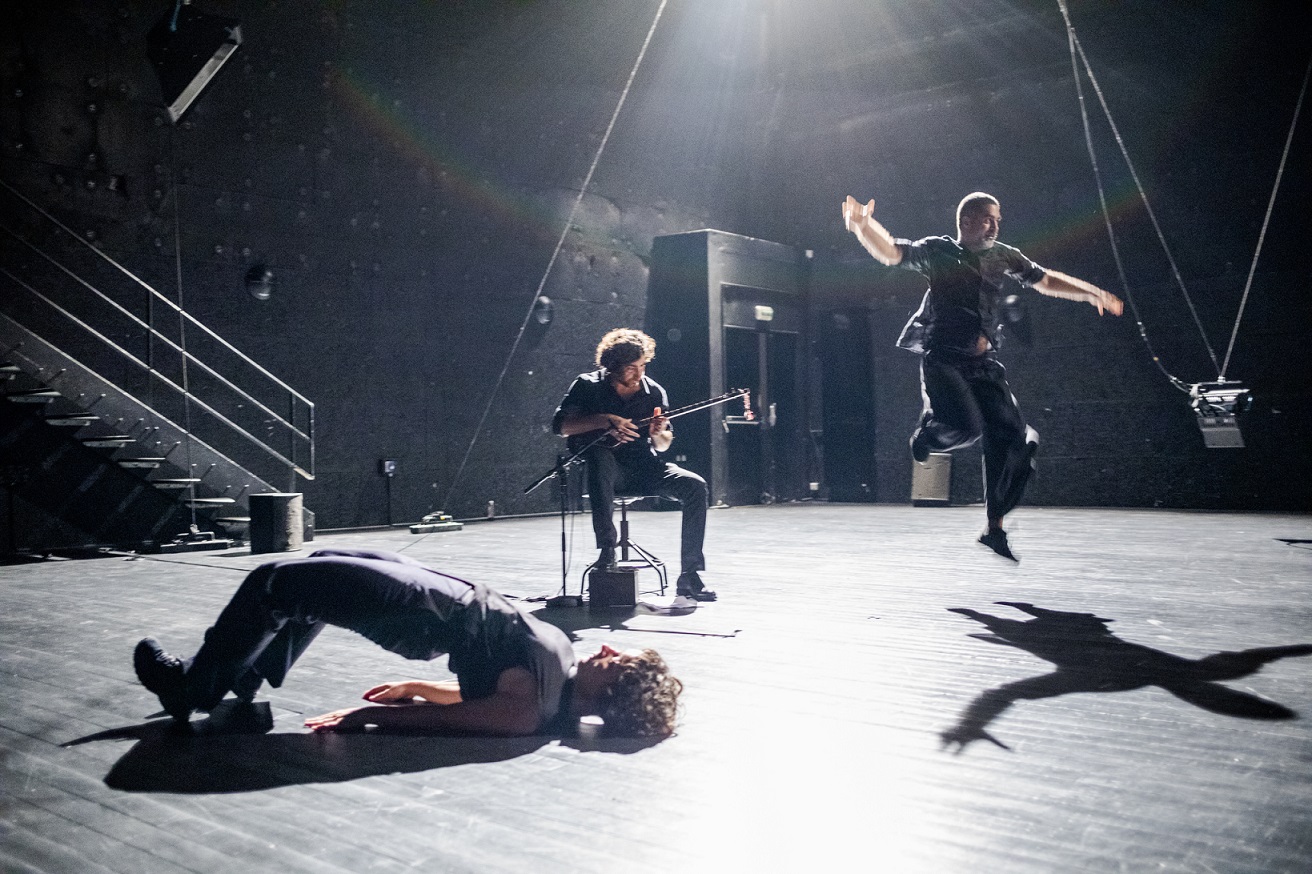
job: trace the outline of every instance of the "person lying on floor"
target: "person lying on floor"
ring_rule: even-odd
[[[266,679],[276,687],[326,624],[347,628],[406,658],[427,661],[446,654],[455,682],[408,681],[379,684],[363,694],[372,705],[345,709],[306,719],[306,726],[317,732],[361,731],[370,726],[392,731],[516,736],[568,732],[584,715],[601,717],[605,736],[667,737],[674,730],[682,684],[669,671],[662,657],[652,649],[618,651],[608,646],[578,661],[564,632],[524,612],[490,588],[441,573],[398,553],[323,548],[306,557],[275,561],[257,567],[245,579],[205,636],[200,649],[189,660],[168,654],[153,637],[140,640],[133,655],[137,677],[176,721],[187,722],[193,711],[210,711],[230,692],[249,702]]]

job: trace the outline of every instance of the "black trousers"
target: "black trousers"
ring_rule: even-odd
[[[1020,501],[1033,468],[1033,458],[1038,442],[1038,433],[1027,426],[1006,380],[1005,369],[992,355],[968,357],[930,351],[921,360],[923,411],[917,434],[930,451],[945,452],[969,446],[983,439],[982,447],[986,510],[989,519],[999,519],[1012,510]]]
[[[290,669],[328,623],[355,631],[387,649],[409,659],[431,659],[459,648],[468,636],[468,605],[472,591],[471,585],[435,575],[426,582],[427,598],[425,611],[400,609],[389,603],[389,563],[347,556],[328,555],[267,563],[250,572],[204,637],[202,647],[187,664],[185,678],[188,702],[195,709],[209,711],[230,691],[249,699],[265,680],[279,687]]]
[[[617,546],[618,536],[613,520],[613,502],[616,494],[655,495],[679,501],[682,512],[681,541],[681,573],[705,570],[704,543],[708,501],[708,486],[701,476],[671,463],[662,464],[654,460],[651,466],[634,467],[619,464],[612,449],[596,446],[585,455],[593,526],[598,549],[611,548]]]

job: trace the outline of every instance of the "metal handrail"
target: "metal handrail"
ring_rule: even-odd
[[[293,396],[308,405],[313,406],[311,401],[234,346],[115,260],[103,252],[6,182],[0,178],[0,185],[91,251],[128,277],[165,305],[233,353],[246,363]],[[93,289],[101,297],[108,300],[100,291]]]
[[[48,254],[7,227],[0,226],[2,230],[38,254],[85,288],[95,294],[134,323],[215,378],[256,407],[284,424],[299,437],[309,440],[309,435],[301,431],[293,421],[289,421],[188,351],[118,303],[101,292]],[[101,335],[84,322],[1,266],[0,271],[4,272],[35,295],[89,331],[106,340],[107,344],[138,364],[142,364],[131,353]],[[175,386],[179,391],[186,393],[182,386]],[[161,376],[167,382],[172,382]]]
[[[61,314],[109,347],[120,353],[131,363],[178,393],[187,397],[194,403],[277,460],[283,463],[307,480],[314,480],[314,474],[302,468],[293,460],[287,458],[241,426],[199,398],[189,393],[174,381],[143,362],[85,321],[42,294],[7,268],[0,266],[0,272],[52,307]]]
[[[305,480],[315,480],[314,403],[159,292],[121,264],[89,242],[7,182],[0,178],[0,186],[69,236],[87,248],[146,291],[152,299],[160,302],[231,354],[254,373],[268,380],[272,388],[286,394],[289,406],[284,416],[240,386],[83,278],[55,257],[7,226],[0,225],[1,229],[113,309],[155,341],[162,343],[176,355],[184,370],[193,364],[231,394],[239,403],[244,402],[264,416],[266,423],[277,423],[291,442],[291,458],[160,371],[155,366],[124,347],[8,269],[0,266],[0,272],[101,343],[108,349],[180,396],[184,403],[193,403],[211,417]],[[309,458],[305,466],[295,460],[297,441],[307,443]],[[297,402],[305,407],[305,429],[298,425]]]

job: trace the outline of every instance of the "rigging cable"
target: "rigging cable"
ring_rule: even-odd
[[[1176,388],[1188,392],[1189,386],[1166,370],[1150,341],[1139,311],[1134,301],[1119,252],[1107,205],[1105,192],[1094,149],[1077,58],[1083,61],[1085,71],[1098,98],[1110,127],[1168,260],[1173,274],[1189,307],[1211,360],[1220,369],[1215,353],[1209,341],[1168,246],[1106,101],[1074,29],[1065,0],[1058,0],[1058,5],[1066,24],[1072,65],[1086,141],[1097,184],[1101,206],[1121,284],[1135,317],[1139,331],[1155,364]]]
[[[1280,186],[1298,120],[1308,85],[1309,76],[1312,72],[1312,59],[1304,75],[1302,84],[1283,150],[1280,162],[1253,258],[1243,292],[1224,360],[1219,370],[1218,382],[1226,382],[1226,376],[1238,331],[1242,319],[1278,191]]]
[[[582,200],[588,189],[603,152],[607,144],[668,1],[661,0],[615,108],[570,211],[565,221],[564,226],[543,274],[534,292],[528,309],[505,360],[503,367],[494,385],[474,432],[443,500],[443,507],[448,506],[460,478],[487,419],[495,399],[503,383],[513,358],[534,314],[534,308],[560,253]]]

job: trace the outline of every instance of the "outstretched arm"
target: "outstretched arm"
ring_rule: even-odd
[[[1044,268],[1045,277],[1033,285],[1036,290],[1047,296],[1089,303],[1098,309],[1100,316],[1106,311],[1118,316],[1122,314],[1123,302],[1114,295],[1096,286],[1055,270]]]
[[[846,229],[854,234],[862,245],[875,259],[888,266],[898,265],[902,259],[901,251],[894,242],[892,235],[872,216],[874,207],[873,199],[862,205],[849,195],[841,207]]]
[[[383,730],[424,733],[463,732],[483,735],[516,736],[530,735],[536,731],[540,720],[535,681],[527,669],[517,667],[504,670],[498,679],[496,691],[489,697],[449,704],[425,703],[398,706],[390,705],[350,708],[306,719],[305,725],[316,732],[359,732],[371,725]]]
[[[366,691],[362,696],[365,700],[378,704],[409,704],[418,699],[435,704],[447,705],[459,703],[463,700],[458,681],[407,681],[380,684]]]

